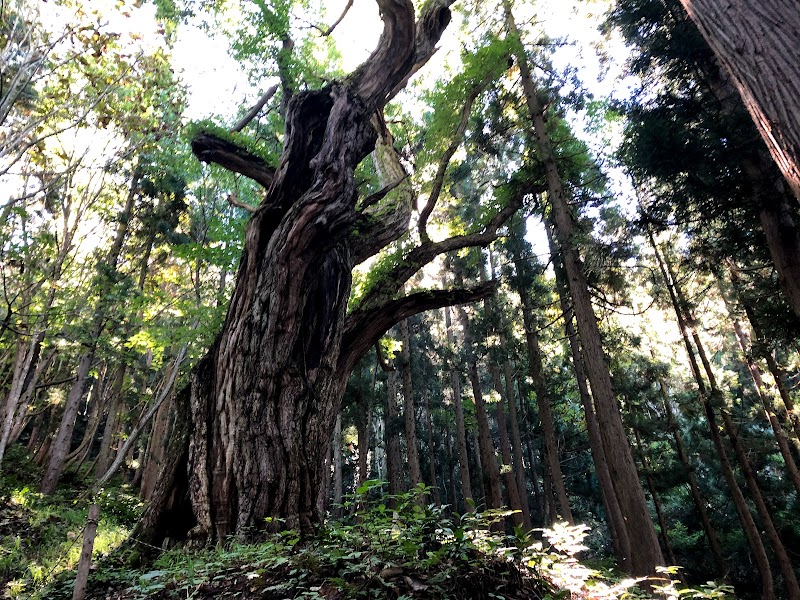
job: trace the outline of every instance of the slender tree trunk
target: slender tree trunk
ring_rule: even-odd
[[[460,374],[452,358],[449,370],[455,415],[455,420],[458,450],[459,479],[462,499],[467,510],[474,510],[474,503],[472,495],[466,432],[464,418],[463,402],[461,392],[461,381]],[[455,340],[452,328],[451,314],[450,307],[445,307],[445,318],[447,342],[451,353],[455,352]]]
[[[573,325],[573,315],[572,310],[565,297],[561,304],[565,326],[565,332],[569,341],[577,383],[585,418],[592,456],[610,531],[612,538],[612,542],[619,567],[626,572],[631,570],[631,545],[623,515],[616,496],[605,456],[600,428],[595,414],[593,402],[588,388],[579,341]],[[556,268],[557,279],[563,270]],[[563,280],[559,285],[564,286]]]
[[[90,368],[94,358],[94,349],[88,351],[81,357],[78,367],[75,381],[71,387],[57,432],[50,446],[49,453],[50,459],[41,484],[40,491],[45,494],[52,494],[55,490],[58,481],[61,475],[65,459],[71,446],[73,432],[81,400],[84,394]]]
[[[428,396],[426,392],[423,395],[423,407],[425,415],[428,452],[429,477],[433,495],[434,502],[437,506],[441,506],[442,502],[437,479],[436,470],[437,454],[434,442],[433,425]]]
[[[342,470],[343,466],[342,453],[342,424],[341,413],[339,413],[336,418],[333,436],[332,448],[333,456],[333,512],[336,517],[340,514],[343,497],[343,483]]]
[[[758,353],[766,361],[768,369],[773,378],[784,408],[778,410],[786,428],[793,433],[791,440],[797,452],[800,453],[800,419],[785,383],[783,373],[769,348],[769,344],[762,334],[755,314],[755,310],[739,291],[741,280],[737,269],[732,260],[728,263],[731,281],[748,318],[751,328],[755,335],[757,342],[753,349],[758,348]],[[776,399],[772,406],[779,406]],[[768,395],[772,396],[771,392],[767,390]]]
[[[558,251],[552,235],[548,228],[548,239],[552,255],[556,257],[553,261],[556,283],[559,289],[559,300],[564,322],[565,334],[569,342],[579,395],[583,407],[592,456],[610,531],[615,554],[619,567],[626,572],[632,571],[631,543],[624,516],[614,489],[614,484],[605,454],[602,436],[596,414],[594,403],[589,390],[580,341],[574,326],[574,310],[569,301],[569,287],[563,265],[558,258]]]
[[[144,466],[140,491],[140,497],[146,501],[150,498],[155,487],[156,479],[165,459],[167,444],[168,433],[170,429],[170,418],[173,408],[172,402],[166,401],[158,410],[155,417],[150,439],[148,457]],[[98,457],[96,467],[100,470],[100,461]],[[107,458],[102,471],[108,468]],[[110,411],[108,418],[112,418]]]
[[[12,378],[6,399],[0,436],[0,465],[11,438],[11,434],[18,422],[18,417],[27,388],[31,385],[32,377],[36,372],[42,343],[45,334],[44,330],[38,330],[27,340],[22,337],[18,338]]]
[[[127,368],[124,363],[118,366],[114,373],[113,380],[109,393],[109,398],[107,405],[106,419],[102,436],[100,448],[95,466],[95,476],[99,477],[107,470],[110,463],[113,448],[114,436],[119,423],[119,415],[122,398],[121,397],[125,375]]]
[[[478,428],[478,443],[480,460],[485,492],[486,492],[485,501],[487,508],[492,509],[500,508],[502,504],[500,481],[495,448],[491,437],[489,420],[484,400],[472,339],[469,320],[466,313],[462,308],[457,308],[459,317],[464,333],[464,344],[468,351],[468,377],[471,384],[476,411],[476,417]]]
[[[504,0],[505,19],[509,35],[517,40],[516,57],[520,70],[525,98],[541,158],[544,164],[553,222],[574,305],[580,339],[588,376],[594,399],[606,457],[618,502],[623,513],[631,544],[632,573],[638,575],[652,575],[664,561],[627,438],[613,390],[608,366],[603,352],[601,336],[589,293],[580,257],[575,246],[575,225],[549,136],[544,113],[511,10],[510,0]]]
[[[407,457],[410,486],[413,490],[422,482],[422,478],[419,457],[419,449],[416,431],[416,420],[411,370],[410,333],[407,318],[400,323],[402,347],[401,353],[402,365],[401,369],[402,375],[402,382],[404,414],[404,427],[407,450]]]
[[[372,439],[373,399],[375,395],[376,382],[378,365],[377,360],[372,369],[372,388],[368,400],[364,403],[363,395],[359,397],[360,404],[365,404],[359,417],[356,421],[357,429],[358,453],[358,461],[357,465],[358,471],[356,482],[356,488],[361,487],[367,479],[369,468],[369,461],[368,461]]]
[[[511,438],[514,470],[517,487],[520,497],[523,516],[523,522],[527,531],[533,528],[530,512],[525,474],[525,469],[522,454],[522,445],[516,405],[514,398],[514,389],[511,363],[507,358],[504,362],[504,378],[511,430]]]
[[[701,494],[694,469],[690,463],[680,430],[672,409],[666,386],[662,379],[658,381],[663,400],[669,426],[676,444],[676,452],[686,472],[691,494],[703,528],[715,565],[718,576],[724,574],[726,570],[722,549],[716,532],[712,525],[706,509],[706,501]]]
[[[454,439],[451,431],[448,428],[447,435],[447,441],[448,463],[449,467],[448,472],[449,475],[448,480],[449,484],[448,491],[449,498],[447,499],[447,503],[450,507],[450,512],[457,512],[462,514],[466,511],[463,505],[463,497],[460,505],[459,500],[456,482],[457,477],[456,474],[458,461],[454,451]]]
[[[543,512],[545,525],[548,526],[552,525],[557,522],[558,516],[556,510],[556,503],[554,497],[554,492],[552,482],[552,474],[550,473],[546,459],[546,449],[545,451],[545,457],[543,479]]]
[[[714,410],[691,343],[688,327],[674,283],[674,279],[668,271],[660,254],[652,234],[648,229],[648,237],[670,297],[690,363],[692,373],[698,386],[699,398],[707,420],[710,435],[722,469],[723,476],[729,489],[752,555],[760,575],[762,587],[762,600],[771,600],[775,597],[773,580],[768,558],[757,527],[737,482],[720,434],[720,430]]]
[[[89,397],[89,417],[83,437],[79,445],[66,456],[64,466],[65,470],[72,469],[80,465],[85,457],[90,451],[95,439],[96,433],[99,427],[104,407],[104,400],[106,395],[103,390],[105,377],[105,369],[101,369],[99,376],[95,381],[92,386]]]
[[[731,78],[776,163],[796,196],[800,199],[800,68],[792,53],[785,50],[795,47],[800,33],[800,13],[794,0],[765,0],[756,4],[739,0],[681,0],[682,4]]]
[[[792,600],[800,600],[800,588],[790,559],[774,525],[770,511],[765,502],[744,448],[725,404],[724,395],[717,385],[716,378],[698,333],[697,322],[689,309],[689,305],[684,296],[669,262],[665,261],[666,267],[670,276],[671,286],[675,293],[678,304],[683,313],[697,352],[709,383],[710,393],[709,402],[713,411],[713,404],[720,406],[720,413],[726,434],[731,442],[752,500],[755,505],[768,539],[780,566],[788,596]]]
[[[172,394],[180,367],[186,356],[188,345],[187,341],[179,351],[168,372],[163,379],[160,390],[157,397],[149,407],[145,408],[137,423],[133,427],[126,437],[125,442],[118,451],[116,456],[109,467],[102,475],[98,476],[92,487],[92,491],[96,491],[108,481],[127,458],[131,459],[135,449],[135,445],[139,440],[140,436],[149,424],[156,413]],[[197,327],[197,321],[192,328]],[[137,480],[142,476],[138,474]]]
[[[661,503],[655,484],[654,476],[651,468],[641,440],[641,436],[638,429],[634,428],[634,434],[638,451],[647,483],[657,516],[662,540],[670,565],[678,565],[674,553],[673,549],[669,541],[668,530]]]
[[[84,532],[83,543],[74,586],[72,600],[83,600],[85,597],[86,587],[91,564],[91,560],[97,528],[99,523],[100,507],[96,504],[90,505],[87,517],[87,524]]]
[[[517,527],[524,526],[525,524],[522,512],[522,502],[520,492],[517,486],[517,481],[513,466],[505,410],[505,406],[508,402],[505,389],[502,384],[499,365],[491,364],[490,369],[494,387],[500,397],[499,401],[495,403],[496,413],[499,435],[499,442],[503,464],[502,473],[508,500],[509,507],[513,510],[512,520]]]
[[[110,292],[112,282],[110,274],[103,274],[102,269],[98,268],[102,281],[98,302],[95,308],[91,326],[77,369],[75,379],[69,392],[57,433],[50,450],[50,459],[41,484],[40,491],[45,494],[52,494],[61,475],[66,457],[69,451],[80,401],[84,394],[88,375],[94,359],[99,339],[106,326],[107,312],[111,309]],[[126,203],[120,214],[114,240],[102,267],[110,272],[115,272],[131,220],[131,215],[139,185],[140,175],[135,171],[129,187]]]
[[[544,521],[544,507],[539,480],[536,452],[533,436],[533,429],[532,420],[529,415],[529,410],[525,401],[524,389],[521,379],[517,377],[517,387],[520,399],[520,406],[522,413],[523,429],[525,433],[524,438],[524,442],[529,459],[530,471],[530,479],[533,491],[534,499],[535,511],[540,521]]]
[[[787,438],[773,408],[775,401],[764,383],[760,369],[753,358],[748,339],[742,328],[741,324],[732,314],[733,326],[739,347],[742,353],[743,361],[748,368],[756,393],[761,401],[765,416],[772,429],[789,478],[792,482],[799,497],[800,497],[800,473],[792,455]]]
[[[397,372],[393,370],[387,373],[387,402],[385,436],[388,481],[390,495],[396,495],[402,492],[403,488],[401,451],[398,427],[399,413],[397,402]]]
[[[784,373],[773,356],[770,352],[765,352],[764,356],[770,372],[774,379],[785,408],[785,419],[793,430],[795,439],[800,443],[800,414],[796,408],[785,382],[784,377]],[[798,446],[798,452],[800,452],[800,446]]]
[[[539,411],[542,432],[545,444],[545,450],[548,469],[552,479],[552,483],[558,502],[560,516],[572,526],[574,523],[563,479],[555,435],[555,425],[553,420],[550,396],[544,376],[543,361],[529,298],[523,291],[520,295],[522,302],[522,311],[527,345],[529,374],[534,383]]]
[[[58,351],[58,348],[52,348],[43,359],[39,360],[30,381],[26,386],[21,398],[16,423],[9,437],[8,444],[14,443],[23,432],[31,416],[28,412],[37,389],[38,383],[41,377],[50,367]],[[41,408],[39,412],[41,415]]]

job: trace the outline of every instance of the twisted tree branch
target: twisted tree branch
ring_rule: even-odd
[[[488,297],[494,293],[498,283],[495,279],[470,288],[441,289],[418,292],[391,301],[381,306],[368,310],[355,312],[348,317],[345,327],[339,364],[341,368],[349,372],[370,348],[394,325],[404,319],[422,312],[443,307],[474,302]]]

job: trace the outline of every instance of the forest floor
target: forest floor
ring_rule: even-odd
[[[369,482],[341,506],[342,517],[329,520],[314,537],[303,539],[294,531],[258,535],[246,542],[236,538],[216,546],[202,549],[172,548],[134,566],[131,558],[138,553],[134,544],[122,545],[139,516],[142,502],[123,484],[108,489],[94,499],[102,508],[87,596],[90,600],[126,600],[194,598],[268,599],[305,598],[340,600],[354,598],[511,599],[650,597],[632,580],[586,566],[577,560],[586,528],[562,525],[528,534],[518,531],[495,531],[491,524],[508,519],[509,513],[500,511],[452,515],[444,508],[423,502],[424,488],[394,497],[381,494],[381,482]],[[4,598],[70,600],[88,505],[86,500],[76,501],[85,487],[78,478],[67,478],[57,495],[47,497],[34,492],[38,470],[18,448],[7,455],[0,484],[0,586]],[[724,589],[714,588],[680,591],[680,597],[723,597]],[[669,597],[679,598],[675,583],[664,580]]]

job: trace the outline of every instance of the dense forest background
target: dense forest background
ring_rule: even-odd
[[[771,155],[727,71],[678,0],[577,1],[571,19],[597,23],[592,49],[611,67],[624,44],[629,55],[616,91],[606,97],[590,92],[577,63],[561,68],[575,43],[547,31],[547,1],[421,3],[409,60],[394,65],[378,51],[347,72],[333,34],[358,8],[334,15],[315,2],[5,0],[0,5],[0,468],[0,572],[9,596],[29,594],[78,558],[66,558],[86,513],[68,525],[69,540],[13,531],[37,507],[51,510],[31,531],[71,507],[100,504],[106,551],[128,537],[163,549],[187,539],[209,543],[260,530],[312,532],[325,523],[381,519],[369,507],[413,515],[419,528],[491,514],[478,527],[536,541],[544,528],[560,527],[576,549],[584,531],[582,560],[629,575],[648,576],[664,565],[680,566],[677,584],[710,585],[706,597],[734,589],[737,597],[800,598],[800,408],[800,247],[798,197]],[[233,101],[240,110],[190,120],[190,90],[172,61],[183,30],[201,31],[212,52],[211,36],[225,41],[249,83]],[[387,31],[403,31],[402,18],[380,2]],[[311,212],[345,198],[343,212]],[[402,43],[385,34],[377,48]]]

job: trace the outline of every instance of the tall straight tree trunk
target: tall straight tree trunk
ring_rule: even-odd
[[[592,456],[610,531],[615,554],[621,569],[626,572],[630,570],[631,562],[631,545],[623,515],[616,496],[605,456],[600,428],[595,414],[593,402],[588,388],[579,341],[573,325],[573,313],[565,294],[562,294],[561,305],[565,327],[565,333],[569,341],[577,383],[585,418]],[[563,279],[563,270],[555,260],[555,269],[558,285],[564,289],[566,283]]]
[[[664,561],[633,457],[613,390],[608,365],[603,352],[601,335],[592,304],[581,260],[575,245],[575,223],[557,164],[538,94],[511,10],[510,0],[504,0],[505,21],[510,36],[516,40],[516,56],[520,71],[525,98],[541,158],[544,164],[553,223],[570,288],[588,377],[594,398],[605,454],[618,502],[623,513],[631,544],[632,573],[638,575],[652,575]]]
[[[524,434],[524,443],[529,460],[530,470],[530,479],[533,491],[535,510],[538,516],[539,520],[543,522],[544,508],[541,490],[540,488],[535,445],[533,438],[533,427],[527,404],[523,399],[525,396],[523,391],[525,388],[520,377],[516,380],[522,416]]]
[[[769,370],[774,380],[785,408],[785,420],[794,431],[794,437],[798,444],[800,444],[800,414],[796,408],[785,382],[785,374],[771,353],[767,351],[764,355]],[[796,445],[798,452],[800,452],[800,445]]]
[[[368,459],[373,436],[373,399],[375,395],[378,365],[378,361],[376,356],[376,363],[372,369],[372,383],[371,392],[365,404],[362,396],[360,398],[360,404],[364,405],[357,422],[358,460],[358,473],[356,483],[356,488],[360,487],[367,481],[369,469],[369,463]]]
[[[431,416],[429,399],[427,393],[423,393],[423,408],[425,416],[426,426],[426,432],[428,451],[428,461],[430,485],[432,488],[434,502],[437,506],[441,506],[442,502],[438,484],[436,470],[437,454],[434,442],[433,425],[433,421]]]
[[[462,499],[467,510],[474,510],[474,504],[471,486],[467,440],[464,418],[463,402],[461,394],[461,381],[460,374],[453,359],[450,359],[449,372],[455,412],[455,419],[458,454],[459,480]],[[445,307],[445,320],[447,341],[450,352],[454,354],[456,346],[453,332],[450,307]]]
[[[707,542],[713,558],[718,575],[725,573],[726,568],[721,546],[716,532],[711,523],[706,506],[706,501],[701,494],[694,469],[690,463],[680,430],[679,425],[675,418],[666,386],[663,380],[659,380],[659,385],[661,392],[668,424],[675,440],[678,457],[686,472],[692,498],[701,521]]]
[[[464,309],[458,308],[460,322],[464,331],[464,344],[467,349],[468,376],[472,389],[476,412],[476,417],[478,428],[478,439],[479,453],[484,485],[486,507],[490,509],[500,508],[502,504],[501,489],[495,448],[491,436],[489,420],[484,400],[470,328],[469,320]]]
[[[742,354],[742,358],[750,373],[754,388],[761,402],[766,418],[772,429],[788,475],[800,498],[800,473],[792,455],[787,438],[774,410],[775,401],[763,380],[760,368],[755,361],[751,352],[748,337],[745,333],[738,319],[731,314],[730,315],[733,320],[733,327],[738,344]],[[731,309],[728,306],[729,314]]]
[[[748,457],[748,453],[742,444],[737,432],[737,428],[734,424],[725,406],[722,392],[718,387],[712,370],[703,346],[696,331],[696,324],[693,318],[689,322],[697,351],[709,381],[709,385],[711,392],[711,403],[715,400],[721,405],[720,413],[722,418],[724,429],[731,442],[752,500],[755,506],[766,534],[780,567],[787,593],[787,597],[791,600],[800,600],[800,586],[796,577],[792,563],[772,519],[772,514],[765,502]]]
[[[760,575],[762,588],[762,600],[771,600],[775,598],[773,578],[768,558],[757,527],[737,481],[720,434],[720,429],[713,406],[710,401],[706,385],[701,373],[690,338],[687,321],[684,316],[679,298],[674,287],[674,281],[667,269],[651,232],[648,229],[648,237],[670,297],[684,344],[690,363],[691,370],[698,387],[699,397],[707,422],[710,435],[721,466],[723,475],[729,490],[752,555]]]
[[[149,444],[148,456],[144,468],[140,490],[140,497],[145,500],[149,499],[155,487],[156,479],[164,461],[167,444],[167,439],[170,428],[170,417],[172,413],[172,402],[167,401],[160,406],[155,416]],[[108,467],[108,461],[106,457],[104,465],[97,475],[102,475]],[[100,461],[98,457],[97,468],[100,469]],[[112,414],[110,410],[108,419],[112,419]]]
[[[522,451],[522,444],[514,392],[514,387],[511,363],[507,357],[504,362],[504,379],[511,431],[511,439],[514,470],[517,487],[520,496],[524,527],[530,531],[533,527],[531,519]]]
[[[503,476],[509,507],[515,512],[512,516],[513,521],[516,526],[524,526],[524,521],[522,510],[522,501],[512,463],[511,450],[508,433],[505,411],[505,406],[508,402],[505,389],[502,384],[499,366],[493,363],[490,367],[494,387],[500,397],[499,401],[495,403],[496,413],[499,435],[499,441],[503,463]]]
[[[737,268],[733,261],[729,261],[728,264],[731,282],[750,324],[751,329],[754,333],[757,341],[753,346],[753,351],[757,350],[759,355],[766,361],[768,369],[774,380],[783,407],[778,411],[785,427],[792,432],[791,440],[797,452],[800,453],[800,419],[785,383],[783,373],[769,348],[769,344],[761,332],[758,320],[755,315],[755,310],[748,300],[740,293],[741,279]],[[773,405],[780,406],[776,399]],[[771,397],[771,392],[767,390]]]
[[[394,496],[402,492],[403,488],[402,462],[400,440],[398,428],[399,414],[397,403],[397,372],[392,370],[387,373],[387,400],[385,434],[386,457],[387,463],[387,476],[389,487],[389,494]]]
[[[123,363],[117,366],[109,392],[109,400],[107,403],[107,408],[106,419],[97,460],[95,466],[95,476],[99,477],[107,470],[110,464],[113,450],[114,437],[120,418],[120,408],[122,401],[121,397],[127,365]]]
[[[766,0],[756,3],[739,0],[680,0],[723,67],[729,74],[745,105],[776,163],[796,196],[800,199],[800,65],[791,49],[795,48],[800,34],[800,14],[795,0]]]
[[[675,294],[679,306],[693,341],[708,381],[710,390],[709,403],[712,411],[715,404],[719,406],[724,429],[732,445],[751,498],[756,508],[768,539],[780,566],[788,596],[792,600],[800,600],[800,588],[791,561],[774,525],[770,511],[766,504],[744,448],[725,404],[723,392],[717,385],[716,378],[698,332],[697,322],[692,312],[669,262],[665,261],[671,287]]]
[[[550,396],[544,376],[543,361],[529,297],[525,292],[521,292],[522,310],[528,357],[528,371],[535,388],[543,438],[545,443],[545,450],[548,469],[559,506],[558,511],[563,519],[572,525],[574,521],[564,483],[561,468],[555,434],[555,425],[553,420]]]
[[[104,368],[97,380],[93,383],[89,398],[89,409],[88,421],[81,441],[78,446],[65,457],[65,469],[77,470],[77,469],[91,450],[94,443],[96,434],[100,424],[105,396],[104,389],[105,370]]]
[[[131,221],[131,216],[139,185],[140,176],[136,170],[131,180],[125,206],[122,209],[112,244],[102,266],[98,265],[98,273],[102,278],[101,289],[87,338],[84,345],[84,350],[79,360],[75,378],[68,395],[58,430],[50,449],[50,458],[39,490],[45,494],[53,494],[63,469],[63,465],[70,448],[80,401],[84,394],[88,375],[93,363],[99,339],[106,327],[107,313],[111,309],[110,292],[112,284],[111,273],[116,272],[118,263]],[[102,273],[105,268],[109,273]]]
[[[411,370],[410,336],[408,323],[408,319],[404,319],[400,324],[402,348],[401,352],[402,366],[401,365],[404,415],[404,427],[407,450],[407,460],[410,486],[413,490],[422,482],[422,478],[419,457],[419,448],[416,431],[416,419]]]
[[[656,487],[653,473],[643,446],[640,433],[638,429],[634,428],[634,434],[638,451],[649,490],[655,509],[660,530],[662,540],[670,565],[677,565],[673,549],[668,536],[668,530],[661,503]]]
[[[343,466],[342,453],[342,421],[340,412],[336,418],[333,434],[332,450],[333,454],[333,509],[335,516],[340,514],[343,495],[343,481],[342,470]]]

